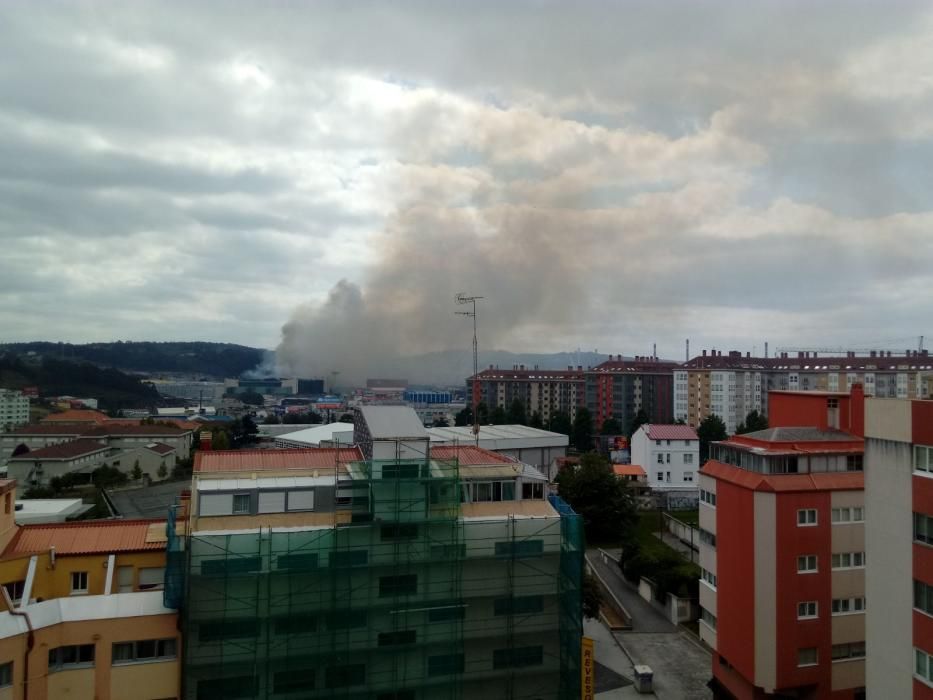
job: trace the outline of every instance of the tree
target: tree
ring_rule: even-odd
[[[570,436],[572,432],[572,423],[568,414],[562,411],[557,411],[551,418],[548,429],[553,432],[559,433]]]
[[[435,418],[433,422],[433,427],[441,428],[445,427],[449,427],[449,422],[446,417],[442,416],[438,416],[440,417]]]
[[[535,410],[531,415],[529,422],[529,427],[539,429],[543,429],[544,427],[542,419],[540,413]]]
[[[311,411],[304,413],[297,413],[293,412],[285,414],[282,420],[282,424],[318,424],[324,422],[321,416],[315,412]]]
[[[122,485],[128,481],[127,475],[117,468],[108,466],[102,466],[92,471],[91,475],[93,484],[101,489],[104,489]]]
[[[715,414],[711,414],[702,421],[697,429],[697,433],[700,443],[700,463],[702,464],[709,458],[709,446],[711,442],[723,440],[727,439],[727,432],[725,424],[721,418]]]
[[[243,403],[247,405],[260,406],[264,405],[264,399],[262,395],[254,391],[247,391],[238,394],[236,397]]]
[[[455,426],[468,426],[473,424],[473,414],[471,406],[467,406],[459,411],[455,416],[454,422]]]
[[[246,415],[241,419],[242,439],[244,443],[251,443],[255,442],[259,431],[255,422],[250,415]]]
[[[591,440],[594,429],[592,416],[590,412],[587,408],[581,406],[577,408],[576,414],[573,423],[572,430],[571,441],[578,451],[585,452],[592,448]]]
[[[136,459],[133,466],[132,474],[132,478],[136,481],[142,480],[143,473],[141,469],[140,464],[138,459]]]
[[[478,402],[476,409],[476,419],[479,425],[487,425],[490,423],[489,416],[489,411],[488,407],[485,402]]]
[[[168,471],[166,466],[164,462],[158,467],[157,474],[160,479],[164,479],[168,476]]]
[[[584,617],[592,619],[598,619],[599,615],[600,607],[602,603],[602,592],[599,583],[594,575],[585,572],[582,583],[583,607],[583,613]]]
[[[511,403],[508,410],[507,423],[521,425],[527,425],[527,420],[526,411],[524,402],[520,398],[515,398]]]
[[[742,434],[749,433],[761,430],[765,430],[769,427],[767,417],[756,410],[754,410],[747,414],[745,421],[736,428],[736,434]]]
[[[263,421],[263,424],[270,425],[281,424],[281,419],[275,413],[267,414]]]
[[[560,495],[582,518],[588,541],[620,543],[626,529],[633,527],[636,517],[636,506],[635,501],[625,482],[615,476],[608,461],[596,453],[587,453],[581,457],[580,464],[576,469],[568,469],[562,472],[558,485]]]
[[[503,408],[497,405],[490,414],[489,419],[489,423],[493,425],[501,425],[509,423],[507,411]]]
[[[349,412],[340,415],[339,422],[348,423],[354,423],[354,414]]]
[[[230,449],[230,439],[228,433],[224,430],[213,430],[211,445],[212,450],[225,450]]]
[[[640,408],[637,412],[629,421],[627,434],[630,439],[638,429],[641,426],[650,422],[650,418],[644,410]]]
[[[612,417],[610,417],[603,421],[600,432],[603,435],[622,435],[622,427],[618,420]]]

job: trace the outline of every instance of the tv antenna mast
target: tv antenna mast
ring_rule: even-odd
[[[473,430],[475,442],[478,447],[479,442],[478,403],[478,352],[477,329],[477,319],[476,302],[484,298],[481,296],[468,296],[462,293],[458,293],[455,298],[457,305],[471,305],[472,311],[458,311],[454,314],[473,318],[473,371],[472,398]]]

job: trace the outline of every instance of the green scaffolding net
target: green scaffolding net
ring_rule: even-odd
[[[576,699],[580,692],[581,588],[584,545],[579,517],[556,496],[550,500],[559,517],[522,517],[508,514],[505,503],[502,516],[461,517],[460,478],[456,462],[431,459],[413,465],[411,460],[356,462],[342,466],[351,481],[341,481],[338,491],[342,517],[327,525],[196,532],[182,538],[170,520],[166,603],[180,608],[184,637],[183,693],[186,699],[243,698],[364,698],[376,700],[534,699]]]

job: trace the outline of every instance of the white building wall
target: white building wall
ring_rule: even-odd
[[[5,431],[29,423],[29,398],[16,391],[0,389],[0,431]]]
[[[674,387],[673,410],[674,419],[686,421],[688,417],[688,373],[685,371],[674,371],[673,374]]]
[[[650,440],[647,435],[646,426],[641,426],[632,437],[632,463],[641,465],[647,474],[648,484],[651,488],[663,488],[694,489],[698,488],[699,454],[699,440]]]

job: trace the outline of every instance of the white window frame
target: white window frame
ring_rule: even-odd
[[[87,571],[72,571],[70,575],[70,582],[71,588],[70,595],[87,595],[89,591],[89,576]],[[83,577],[83,587],[75,587],[76,577],[80,578],[77,579],[80,584],[81,579],[80,577]]]
[[[799,620],[807,620],[818,619],[818,601],[798,601],[797,618]]]
[[[797,527],[814,527],[818,525],[818,520],[817,509],[811,508],[797,509]]]
[[[797,560],[797,574],[809,574],[818,573],[818,556],[814,554],[807,554],[805,555],[798,555]],[[813,567],[809,568],[811,558],[813,563]],[[805,568],[801,568],[802,562]]]
[[[838,570],[861,569],[865,568],[865,552],[841,552],[832,554],[831,565],[832,570]],[[855,562],[859,559],[859,563]]]

